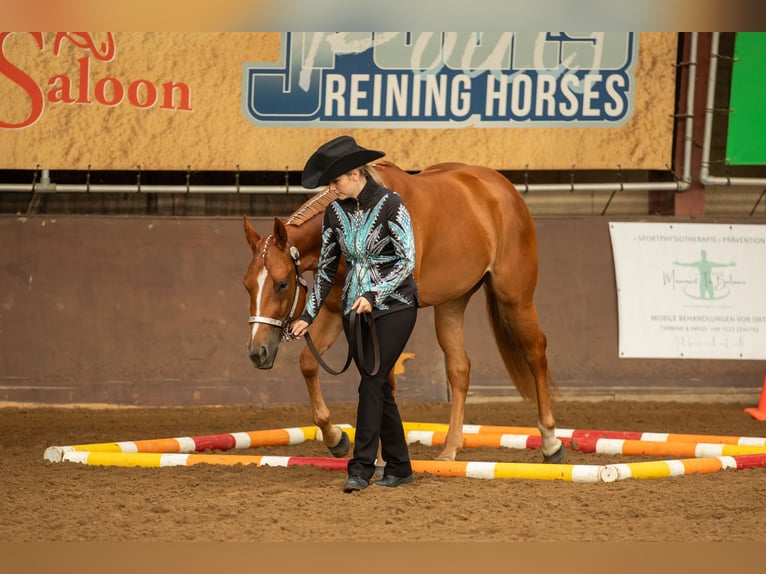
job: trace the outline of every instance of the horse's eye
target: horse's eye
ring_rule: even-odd
[[[278,292],[282,292],[286,290],[288,286],[288,280],[286,279],[282,279],[278,284]]]

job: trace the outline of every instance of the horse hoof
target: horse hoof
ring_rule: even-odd
[[[550,455],[544,455],[544,463],[554,464],[558,464],[563,460],[565,451],[563,442],[557,451]]]
[[[330,452],[334,457],[339,458],[343,457],[349,452],[350,448],[350,440],[347,434],[343,431],[341,431],[341,438],[339,442],[334,446],[328,447]]]

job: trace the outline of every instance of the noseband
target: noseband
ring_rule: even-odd
[[[281,329],[281,342],[291,341],[295,338],[290,329],[290,323],[294,319],[293,315],[297,308],[300,295],[300,286],[308,290],[307,284],[300,271],[300,251],[294,246],[290,244],[289,251],[290,255],[295,268],[296,276],[296,285],[292,305],[290,310],[284,320],[280,320],[268,317],[258,315],[249,317],[249,324],[257,323],[262,324],[266,324],[277,327]],[[265,259],[269,246],[271,240],[274,236],[268,235],[261,254],[265,268],[266,263]]]

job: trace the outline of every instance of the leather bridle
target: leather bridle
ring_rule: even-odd
[[[300,291],[301,287],[308,292],[308,286],[300,271],[300,252],[295,246],[289,245],[289,251],[296,273],[296,285],[292,305],[285,319],[281,320],[259,315],[250,316],[248,322],[250,324],[256,323],[269,325],[277,327],[281,329],[281,341],[291,341],[295,338],[290,329],[290,323],[297,318],[293,316],[296,311],[300,297]],[[266,240],[261,255],[265,265],[266,254],[268,250],[270,242],[273,236],[269,235]]]

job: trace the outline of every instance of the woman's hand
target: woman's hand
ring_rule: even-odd
[[[372,311],[372,306],[370,302],[364,297],[360,297],[352,304],[351,310],[356,310],[357,314],[368,313]]]
[[[300,319],[291,323],[291,332],[293,336],[297,339],[299,338],[307,332],[309,325],[306,321]]]

